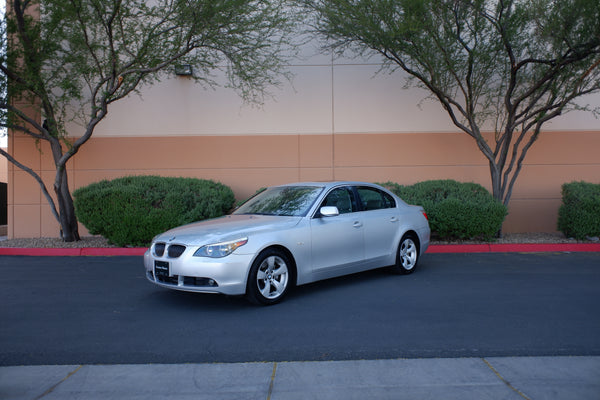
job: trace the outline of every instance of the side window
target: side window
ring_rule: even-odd
[[[384,208],[394,208],[396,207],[396,203],[392,196],[384,192],[381,192],[381,193],[383,197]]]
[[[359,187],[357,189],[364,211],[381,209],[392,208],[396,206],[394,199],[389,195],[374,188],[364,187]]]
[[[336,188],[327,195],[321,206],[333,206],[337,207],[340,214],[350,213],[354,211],[356,207],[353,207],[353,197],[351,192],[346,188]]]

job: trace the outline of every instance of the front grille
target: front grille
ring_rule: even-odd
[[[168,245],[163,242],[158,242],[154,244],[154,252],[155,256],[159,257],[163,257],[166,249],[167,257],[172,258],[177,258],[181,256],[186,249],[186,247],[182,245]]]
[[[185,251],[186,247],[181,245],[170,245],[168,248],[168,257],[172,258],[176,258],[182,255],[183,252]]]
[[[154,252],[156,256],[161,257],[163,256],[165,249],[165,243],[162,243],[158,242],[160,243],[155,243],[154,248]]]

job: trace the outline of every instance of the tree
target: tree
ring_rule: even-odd
[[[599,113],[600,109],[581,105],[579,98],[600,90],[600,8],[597,0],[300,0],[311,15],[313,30],[327,40],[325,48],[341,54],[350,50],[362,55],[380,54],[384,61],[384,69],[405,71],[409,85],[426,89],[445,109],[454,125],[473,138],[489,163],[494,197],[507,205],[527,153],[542,131],[544,124],[564,113],[576,109]],[[482,130],[486,125],[492,127],[493,136]]]
[[[176,64],[190,64],[194,70],[193,79],[210,86],[217,84],[211,75],[218,69],[226,71],[228,82],[246,101],[262,101],[270,86],[279,84],[285,75],[284,61],[290,53],[292,24],[282,0],[51,0],[10,0],[2,29],[5,52],[0,53],[0,83],[5,90],[0,94],[0,123],[11,131],[49,143],[56,168],[52,195],[38,173],[5,151],[0,151],[10,162],[27,172],[37,181],[61,228],[61,236],[66,242],[80,239],[66,172],[66,165],[92,136],[96,127],[107,114],[112,104],[139,90],[143,85],[151,85],[170,73]],[[81,128],[79,132],[66,132],[66,123],[75,123]]]

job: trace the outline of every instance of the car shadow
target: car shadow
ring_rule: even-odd
[[[151,301],[157,302],[164,306],[171,307],[176,309],[197,308],[205,308],[218,309],[224,311],[228,309],[236,310],[242,307],[254,307],[242,296],[229,296],[220,294],[198,293],[173,290],[163,288],[157,288],[151,296]]]
[[[376,269],[328,279],[315,282],[295,287],[289,297],[310,297],[319,294],[323,294],[329,291],[338,291],[342,289],[351,291],[358,290],[364,286],[370,286],[380,281],[388,280],[399,276],[392,273],[386,268]]]
[[[399,275],[391,273],[387,267],[381,268],[328,279],[307,284],[292,288],[290,292],[280,304],[284,304],[290,301],[296,302],[305,299],[309,301],[326,297],[333,292],[346,292],[351,295],[373,287],[378,287],[393,280],[400,282],[408,282],[413,276],[417,276],[419,272],[426,265],[421,265],[414,275]],[[178,309],[195,308],[208,308],[219,311],[264,308],[251,303],[242,295],[238,296],[230,296],[219,294],[199,293],[180,291],[157,287],[151,295],[151,301],[160,303],[162,305]]]
[[[388,279],[396,276],[383,269],[373,270],[329,279],[295,287],[294,287],[283,301],[293,298],[309,298],[317,294],[320,296],[330,291],[337,291],[341,289],[348,290],[359,290],[360,287],[379,280]],[[217,307],[221,309],[245,307],[255,308],[260,306],[255,305],[246,300],[245,296],[229,296],[217,294],[196,293],[177,291],[167,289],[163,289],[157,294],[163,304],[169,304],[175,307],[191,306],[210,307]]]

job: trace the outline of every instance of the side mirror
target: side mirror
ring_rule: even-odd
[[[320,214],[325,217],[332,217],[337,216],[339,215],[339,211],[337,207],[333,206],[325,206],[320,208]]]

